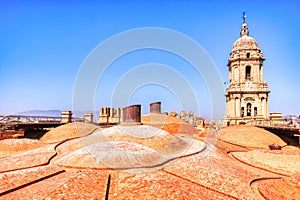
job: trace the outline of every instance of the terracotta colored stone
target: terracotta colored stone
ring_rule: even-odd
[[[0,190],[0,195],[13,189],[17,187],[23,186],[29,183],[50,175],[57,173],[63,170],[63,169],[53,165],[48,165],[46,166],[38,167],[12,171],[3,173],[0,173],[0,183],[1,181]]]
[[[163,171],[156,172],[143,174],[123,174],[123,173],[119,175],[119,181],[118,186],[117,199],[163,199],[167,200],[172,199],[231,199],[228,195],[217,192],[211,189],[198,184],[194,184],[189,181],[165,172]]]
[[[244,152],[233,152],[232,155],[237,159],[248,164],[256,167],[261,168],[281,174],[286,175],[291,175],[295,173],[300,171],[300,153],[299,151],[287,150],[282,150],[278,151],[274,150],[252,150],[254,151]]]
[[[124,169],[142,167],[147,167],[161,165],[177,157],[185,156],[202,151],[205,147],[204,143],[191,138],[177,137],[172,135],[167,132],[154,127],[148,126],[126,127],[120,126],[116,126],[100,131],[96,132],[84,138],[68,142],[66,142],[56,149],[60,153],[54,163],[66,167],[104,169],[108,168],[119,169]],[[68,145],[72,151],[62,149],[68,149]],[[75,150],[77,146],[79,150]]]
[[[107,191],[108,176],[111,175],[110,184],[108,195],[110,199],[258,199],[262,196],[267,199],[299,199],[299,175],[293,173],[298,171],[300,151],[296,148],[285,147],[280,150],[259,150],[251,151],[247,148],[228,142],[218,141],[213,145],[205,142],[205,149],[201,151],[194,151],[199,148],[198,144],[204,144],[199,141],[195,142],[195,138],[203,139],[203,137],[188,134],[180,135],[172,135],[165,131],[149,126],[137,126],[129,127],[116,126],[91,133],[90,129],[86,129],[87,133],[79,138],[70,138],[62,142],[50,145],[35,141],[16,140],[6,141],[7,148],[17,149],[23,145],[27,148],[25,142],[29,144],[26,152],[18,152],[14,155],[0,159],[0,199],[104,199]],[[168,156],[177,155],[173,159],[155,166],[144,167],[143,163],[151,163],[161,159],[158,155]],[[128,169],[113,169],[107,166],[108,162],[113,165],[120,163],[127,165]],[[256,183],[257,191],[253,190],[253,183]],[[178,132],[178,127],[174,125],[174,132]],[[235,140],[236,134],[226,136],[232,136]],[[100,164],[107,167],[99,168]],[[135,168],[140,165],[144,168]],[[290,176],[282,178],[283,175]],[[97,153],[100,157],[95,156]]]
[[[269,144],[271,144],[275,143],[281,146],[285,146],[287,144],[286,143],[273,133],[257,127],[245,125],[235,125],[237,126],[232,126],[221,129],[220,141],[221,140],[230,143],[249,148],[258,148],[269,149]]]
[[[233,198],[242,199],[256,199],[256,195],[249,189],[250,185],[250,181],[256,178],[267,176],[270,177],[276,177],[271,173],[270,173],[257,169],[251,167],[235,161],[226,154],[219,150],[213,148],[212,150],[195,155],[178,159],[167,166],[164,170],[165,171],[173,174],[187,180],[197,183],[201,185],[215,190],[222,193],[229,195]]]
[[[104,171],[88,171],[85,170],[81,171],[68,171],[49,178],[43,181],[35,183],[11,193],[9,193],[1,197],[0,198],[7,199],[24,199],[24,197],[28,199],[104,199],[105,195],[108,173]]]
[[[3,140],[0,140],[0,158],[1,158],[14,155],[15,154],[38,148],[46,145],[46,144],[42,142],[37,140],[27,139],[7,139]]]
[[[89,134],[100,127],[97,126],[92,124],[79,122],[74,122],[76,123],[69,123],[65,125],[60,126],[51,130],[44,135],[40,140],[41,141],[47,143],[54,143],[59,142],[68,139],[70,139],[85,136]]]
[[[276,199],[280,200],[293,199],[300,199],[300,185],[299,187],[300,179],[300,175],[299,173],[290,177],[286,177],[277,179],[262,180],[258,182],[258,189],[264,198],[269,199]]]
[[[181,123],[183,122],[179,119],[171,116],[160,114],[150,113],[150,114],[142,116],[142,123],[146,125],[149,125],[157,127],[162,129],[172,134],[188,134],[190,135],[197,134],[199,133],[197,129],[191,125],[186,123]]]
[[[56,155],[55,148],[54,150],[55,145],[47,145],[47,146],[28,151],[13,155],[14,156],[7,157],[0,159],[0,172],[2,172],[21,169],[39,166],[47,165],[52,157]]]
[[[236,145],[229,143],[219,140],[215,143],[215,146],[227,152],[233,152],[238,151],[236,152],[247,151],[250,149],[247,149],[247,148]]]
[[[153,113],[149,113],[151,114],[143,115],[141,118],[142,123],[146,125],[155,125],[162,126],[166,124],[177,123],[181,123],[181,120],[175,117],[170,116],[161,114]]]

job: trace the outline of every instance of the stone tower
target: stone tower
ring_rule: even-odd
[[[268,119],[268,97],[269,91],[267,83],[264,82],[263,75],[263,65],[264,59],[262,51],[259,49],[258,44],[255,39],[249,36],[248,26],[246,23],[246,17],[244,13],[240,36],[234,43],[230,55],[227,66],[229,71],[229,85],[226,89],[226,114],[225,121],[227,125],[237,124],[241,122],[247,122],[255,120]]]

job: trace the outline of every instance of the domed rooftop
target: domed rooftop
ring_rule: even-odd
[[[244,35],[242,36],[234,42],[232,49],[232,51],[234,51],[246,49],[259,49],[258,46],[258,44],[255,39],[247,35]]]
[[[242,25],[240,34],[240,38],[236,40],[232,48],[232,51],[240,50],[245,49],[259,49],[258,46],[258,44],[255,39],[249,36],[249,32],[247,23],[245,21],[246,17],[244,14],[244,20]]]
[[[269,144],[271,144],[275,143],[280,145],[281,146],[286,146],[287,144],[280,138],[274,134],[261,128],[256,127],[248,125],[234,125],[236,126],[231,126],[223,128],[221,131],[220,137],[219,139],[228,143],[233,144],[244,147],[249,148],[269,149]]]
[[[160,129],[144,125],[138,126],[117,126],[95,130],[90,126],[83,124],[71,124],[58,129],[46,141],[58,140],[59,135],[63,136],[60,141],[54,144],[49,144],[34,140],[26,139],[1,140],[0,145],[0,154],[9,150],[19,152],[0,158],[0,199],[137,199],[223,199],[227,200],[238,199],[300,199],[300,168],[299,164],[300,152],[299,148],[278,150],[242,148],[243,143],[233,143],[240,138],[246,142],[252,137],[267,144],[271,141],[267,133],[262,135],[251,127],[243,125],[221,129],[221,137],[227,141],[218,141],[216,146],[208,142],[202,142],[197,138],[186,135],[173,135]],[[72,127],[76,126],[80,130],[76,133]]]

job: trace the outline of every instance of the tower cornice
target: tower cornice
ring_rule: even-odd
[[[247,62],[245,61],[261,61],[262,62],[266,60],[265,58],[235,58],[233,59],[229,59],[228,62],[227,66],[230,67],[231,63],[243,61]]]

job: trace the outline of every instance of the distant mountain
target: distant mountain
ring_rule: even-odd
[[[61,110],[27,110],[29,111],[24,111],[16,113],[14,114],[17,115],[34,116],[39,116],[56,117],[61,117]],[[83,117],[86,112],[82,111],[77,111],[73,112],[73,117],[78,118],[83,118]],[[97,121],[99,116],[99,112],[97,111],[93,111],[95,112],[92,112],[94,116],[94,121]]]
[[[16,113],[16,115],[35,116],[42,116],[57,117],[61,117],[61,110],[27,110],[29,111],[25,111]]]
[[[99,115],[99,111],[73,111],[73,117],[77,118],[80,117],[78,118],[83,118],[84,114],[88,112],[92,112],[93,114],[94,120],[98,120]]]
[[[295,115],[286,115],[281,118],[286,119],[297,118],[297,116]]]

